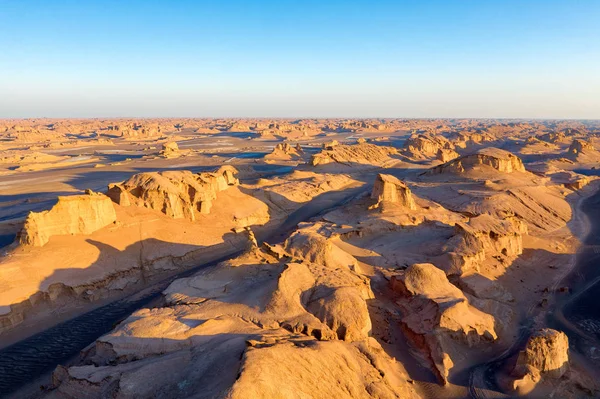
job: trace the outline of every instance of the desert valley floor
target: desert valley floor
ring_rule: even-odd
[[[0,398],[405,398],[598,397],[600,393],[600,179],[600,121],[451,120],[379,119],[366,120],[122,119],[0,120]]]

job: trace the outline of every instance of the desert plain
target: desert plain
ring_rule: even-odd
[[[594,301],[600,274],[599,210],[600,125],[598,121],[443,119],[21,119],[0,121],[0,396],[20,398],[384,398],[599,397],[600,308]]]

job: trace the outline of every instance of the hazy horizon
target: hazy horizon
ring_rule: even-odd
[[[0,118],[302,118],[521,119],[600,119],[600,76],[597,72],[600,55],[600,2],[547,1],[429,2],[377,1],[284,2],[264,1],[249,3],[233,0],[225,2],[160,1],[151,3],[141,1],[82,3],[68,0],[55,4],[31,1],[0,1],[0,94]]]

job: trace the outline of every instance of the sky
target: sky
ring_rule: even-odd
[[[404,1],[364,0],[193,1],[177,0],[164,1],[0,0],[0,118],[53,117],[429,117],[600,119],[600,0],[537,1],[487,0]]]

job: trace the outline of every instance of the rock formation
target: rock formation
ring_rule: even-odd
[[[458,341],[470,347],[486,341],[492,341],[497,338],[494,326],[494,318],[470,305],[468,300],[460,290],[449,282],[444,272],[431,264],[414,264],[407,268],[404,274],[393,276],[390,282],[391,287],[399,296],[398,304],[403,314],[402,323],[406,333],[416,347],[424,352],[433,370],[441,382],[446,384],[450,370],[454,364],[452,360],[453,342]]]
[[[387,147],[379,146],[367,143],[362,144],[348,145],[329,145],[320,153],[313,155],[310,162],[312,166],[315,166],[332,163],[337,163],[349,165],[356,164],[377,165],[381,165],[390,160],[390,155],[397,154],[397,150],[392,147]]]
[[[440,150],[454,150],[454,145],[441,135],[426,135],[420,134],[416,135],[414,134],[408,138],[404,144],[404,154],[410,157],[421,158],[428,158],[437,156]]]
[[[179,150],[178,144],[175,142],[167,142],[163,144],[162,149],[159,154],[165,158],[176,158],[181,156],[182,155]]]
[[[513,389],[520,391],[529,391],[542,378],[559,378],[563,376],[569,367],[569,361],[568,352],[569,348],[568,339],[565,333],[552,329],[546,328],[537,332],[530,337],[524,350],[519,355],[513,374],[516,378],[513,385]]]
[[[585,140],[579,139],[575,139],[571,144],[568,150],[568,153],[573,156],[577,156],[579,154],[592,151],[595,151],[595,147],[592,144]]]
[[[440,148],[437,153],[436,158],[441,161],[445,163],[457,158],[460,156],[457,152],[451,149],[448,149]]]
[[[293,146],[286,142],[277,144],[271,153],[266,155],[264,159],[267,160],[296,160],[301,159],[304,154],[304,152],[299,144]]]
[[[377,206],[382,203],[392,203],[401,205],[409,209],[416,209],[416,205],[410,189],[406,184],[395,177],[387,174],[378,174],[373,187],[371,197],[377,201],[376,207]]]
[[[188,171],[144,172],[133,176],[124,182],[109,185],[107,194],[114,202],[123,206],[135,205],[158,210],[174,218],[186,218],[190,220],[195,220],[197,212],[203,214],[209,213],[212,206],[212,201],[216,199],[217,193],[239,183],[234,174],[238,172],[232,166],[223,166],[213,173],[202,173],[194,174]]]
[[[492,168],[500,172],[508,173],[517,172],[525,172],[525,168],[521,159],[510,152],[496,148],[484,148],[473,154],[462,156],[441,165],[431,168],[429,174],[456,173],[462,173],[484,167]]]
[[[63,196],[58,197],[58,202],[49,210],[41,212],[30,212],[25,222],[24,227],[20,235],[19,240],[22,245],[42,246],[48,242],[51,236],[75,234],[90,234],[116,221],[116,214],[112,203],[109,197],[98,193],[89,192],[85,195]]]
[[[525,223],[514,217],[508,217],[502,220],[487,214],[483,214],[470,219],[468,223],[457,223],[455,227],[455,234],[448,242],[445,247],[445,255],[448,262],[441,265],[448,275],[461,275],[467,272],[479,271],[479,267],[485,259],[494,256],[501,256],[508,259],[516,257],[523,252],[523,235],[527,234],[527,227]]]

